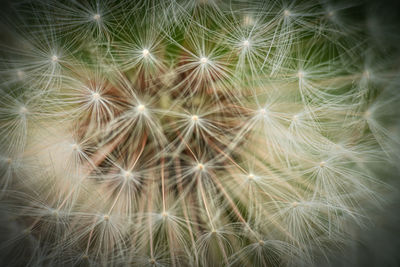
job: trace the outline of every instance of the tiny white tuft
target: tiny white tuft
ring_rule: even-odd
[[[144,112],[146,108],[145,105],[141,104],[137,106],[137,111],[141,113],[143,113]]]
[[[143,57],[145,57],[149,56],[150,52],[148,49],[143,49],[142,52]]]
[[[200,60],[201,63],[204,64],[208,63],[208,58],[206,57],[201,57]]]

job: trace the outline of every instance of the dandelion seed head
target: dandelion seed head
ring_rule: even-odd
[[[259,246],[264,246],[265,242],[263,240],[259,240],[258,242]]]
[[[133,173],[131,171],[121,170],[121,174],[123,178],[124,177],[125,180],[129,180],[133,178]]]
[[[300,204],[299,203],[295,201],[294,202],[293,201],[291,205],[293,206],[291,207],[296,207]]]
[[[319,164],[319,165],[321,168],[326,166],[326,162],[325,161],[321,161]]]
[[[53,55],[51,58],[52,62],[58,62],[59,59],[57,55]]]
[[[304,71],[298,71],[297,76],[299,79],[300,79],[304,78],[305,74]]]
[[[102,217],[103,221],[107,222],[108,220],[109,222],[110,216],[106,214],[107,215],[103,215]]]

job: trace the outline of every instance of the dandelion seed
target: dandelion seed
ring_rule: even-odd
[[[207,57],[201,57],[200,60],[200,62],[204,65],[208,63],[209,61]]]
[[[142,52],[143,57],[145,58],[149,56],[150,54],[149,50],[147,49],[143,49]]]
[[[75,144],[71,144],[71,149],[74,151],[80,151],[80,148],[78,144],[74,143]]]
[[[137,111],[140,113],[144,113],[144,112],[146,109],[145,105],[141,104],[137,106]]]
[[[51,58],[52,61],[54,62],[58,62],[59,59],[57,55],[53,55]]]
[[[99,21],[101,17],[100,14],[94,14],[93,17],[94,20]]]
[[[24,115],[26,115],[28,113],[28,109],[24,106],[22,106],[19,111],[19,114]]]
[[[199,121],[199,117],[197,115],[193,115],[191,118],[191,119],[193,123],[197,123]]]
[[[262,116],[267,116],[268,114],[268,110],[266,108],[263,108],[259,109],[258,113]]]
[[[369,70],[365,70],[363,73],[363,76],[367,79],[371,78],[370,77],[370,71]]]
[[[98,92],[94,92],[93,94],[92,92],[92,100],[95,102],[99,101],[101,98],[100,94]]]
[[[131,178],[132,176],[132,172],[128,171],[122,170],[122,176],[127,180]]]
[[[326,162],[325,161],[321,161],[319,164],[319,165],[321,168],[325,166],[326,164]]]
[[[288,10],[284,10],[284,16],[286,17],[291,16],[291,12]]]
[[[242,44],[244,47],[249,47],[250,45],[250,41],[248,40],[244,40]]]
[[[246,26],[254,25],[255,22],[252,16],[248,15],[245,15],[243,18],[243,24]]]
[[[196,167],[197,170],[202,171],[203,171],[205,167],[202,163],[198,163]]]

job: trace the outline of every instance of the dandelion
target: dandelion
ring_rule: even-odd
[[[398,44],[389,38],[385,47],[374,41],[376,36],[362,14],[368,3],[347,4],[328,1],[199,1],[195,0],[163,1],[27,1],[13,4],[1,23],[5,38],[0,41],[0,217],[1,224],[0,260],[10,266],[247,266],[309,266],[332,265],[334,256],[339,250],[342,259],[354,250],[347,249],[370,233],[375,211],[387,207],[395,188],[390,177],[395,177],[400,153]]]

